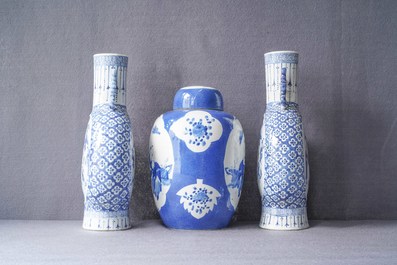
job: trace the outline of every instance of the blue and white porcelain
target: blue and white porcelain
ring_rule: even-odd
[[[302,122],[302,118],[299,112],[297,100],[297,75],[298,53],[291,51],[278,51],[265,54],[266,84],[266,109],[261,134],[258,159],[258,183],[262,201],[262,211],[260,223],[260,227],[275,230],[292,230],[303,229],[309,227],[307,216],[307,197],[309,178],[308,153]]]
[[[238,204],[243,183],[245,159],[245,146],[243,129],[239,121],[234,116],[223,111],[223,99],[221,93],[214,88],[197,86],[183,87],[175,94],[173,110],[162,115],[156,120],[152,129],[149,147],[152,190],[156,206],[165,225],[171,228],[180,229],[217,229],[225,227],[229,224]]]
[[[83,228],[90,230],[121,230],[130,228],[131,224],[129,220],[129,207],[133,185],[134,171],[134,156],[133,139],[130,120],[125,106],[128,57],[120,54],[95,54],[94,59],[94,85],[93,106],[86,132],[83,152],[81,177],[84,196],[84,215]]]

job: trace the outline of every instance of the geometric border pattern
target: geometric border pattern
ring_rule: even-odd
[[[132,144],[131,125],[126,110],[126,106],[103,104],[95,106],[90,117],[90,128],[88,128],[86,137],[91,137],[85,140],[85,145],[88,167],[88,176],[85,180],[85,208],[87,211],[108,212],[128,211],[133,184],[134,153]]]
[[[265,125],[264,145],[261,152],[263,156],[265,165],[263,174],[264,180],[264,195],[263,199],[264,207],[283,209],[290,209],[306,207],[306,200],[307,188],[305,148],[302,124],[302,119],[295,103],[289,103],[286,108],[279,103],[267,104],[267,109],[265,115]]]

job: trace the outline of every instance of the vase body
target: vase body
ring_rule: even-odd
[[[302,124],[302,118],[299,112],[297,100],[297,75],[298,53],[286,51],[284,52],[273,52],[265,54],[266,82],[267,103],[262,127],[258,158],[258,184],[262,200],[262,211],[260,223],[260,227],[268,229],[281,230],[294,230],[308,228],[307,209],[306,211],[309,174],[307,146]]]
[[[96,54],[94,58],[94,90],[93,109],[90,115],[85,137],[82,162],[82,187],[84,195],[84,213],[83,228],[90,230],[121,230],[130,228],[129,213],[129,207],[133,185],[134,171],[134,156],[133,139],[130,120],[128,116],[125,104],[125,97],[128,57],[117,54]]]
[[[221,93],[216,89],[205,87],[185,87],[178,91],[174,99],[174,110],[161,115],[155,122],[151,132],[149,148],[152,189],[154,200],[164,224],[168,227],[178,229],[217,229],[225,227],[229,224],[239,202],[243,181],[245,160],[245,142],[243,130],[239,121],[234,116],[223,111],[223,102]]]

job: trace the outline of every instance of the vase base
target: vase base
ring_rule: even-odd
[[[107,215],[106,213],[84,212],[83,229],[87,230],[100,231],[114,231],[130,229],[131,228],[131,224],[129,220],[128,213],[127,214],[124,212],[120,214],[114,213]]]
[[[299,230],[309,228],[308,218],[307,217],[306,208],[299,209],[284,209],[280,210],[276,209],[265,209],[262,214],[259,226],[264,229],[277,230]],[[281,212],[283,213],[276,213]]]

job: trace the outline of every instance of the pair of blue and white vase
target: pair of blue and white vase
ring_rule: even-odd
[[[173,110],[158,117],[151,131],[149,147],[152,190],[155,204],[165,225],[177,229],[219,229],[228,226],[237,208],[243,185],[245,160],[245,140],[242,126],[236,117],[223,111],[223,99],[219,90],[209,87],[192,86],[182,88],[175,94]],[[82,166],[82,184],[85,202],[83,228],[91,230],[121,230],[130,228],[129,209],[134,176],[134,152],[131,125],[125,105],[127,67],[128,57],[118,54],[96,54],[94,58],[94,104],[86,132]],[[298,55],[295,51],[265,53],[267,105],[262,128],[258,159],[258,183],[262,200],[262,215],[259,227],[280,230],[294,230],[308,227],[306,204],[309,176],[307,153],[301,118],[298,109],[296,93],[297,84],[296,75]]]

